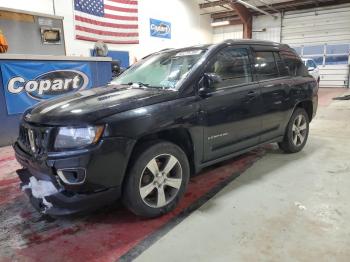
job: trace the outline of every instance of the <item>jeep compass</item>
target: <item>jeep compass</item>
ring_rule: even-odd
[[[305,145],[309,132],[309,123],[315,115],[317,107],[317,83],[293,49],[287,45],[269,42],[248,40],[229,40],[219,44],[195,46],[181,49],[168,49],[150,55],[130,67],[107,86],[94,88],[40,103],[24,113],[20,125],[18,138],[14,145],[17,160],[24,167],[17,171],[22,183],[21,187],[28,195],[33,205],[41,212],[51,215],[62,215],[95,209],[119,199],[135,214],[147,217],[156,217],[172,210],[183,196],[190,176],[205,167],[243,153],[263,144],[276,142],[284,152],[293,153],[300,151]]]

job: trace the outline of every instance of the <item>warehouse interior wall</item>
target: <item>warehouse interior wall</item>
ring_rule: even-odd
[[[281,38],[281,14],[275,14],[276,18],[269,16],[263,15],[257,16],[253,16],[252,39],[264,40],[269,41],[280,42]],[[217,43],[223,41],[227,39],[243,39],[243,24],[240,25],[233,25],[225,26],[213,27],[213,43]]]
[[[279,14],[275,14],[275,17],[268,16],[264,15],[258,16],[254,16],[253,19],[252,38],[255,39],[269,41],[277,42],[281,42],[281,15]]]
[[[283,18],[282,42],[288,44],[296,50],[301,56],[311,58],[316,62],[320,70],[320,87],[349,87],[350,39],[350,4],[343,4],[326,7],[320,7],[304,10],[286,12]]]
[[[165,48],[174,48],[200,44],[212,43],[212,36],[211,19],[209,15],[200,15],[200,10],[198,4],[198,0],[151,0],[138,0],[139,18],[139,39],[140,43],[136,45],[118,45],[108,44],[108,49],[113,50],[126,51],[130,52],[130,60],[132,61],[135,57],[139,59],[148,54]],[[54,9],[52,0],[38,0],[34,1],[22,0],[0,0],[0,7],[4,7],[48,14],[54,14],[55,8],[55,15],[63,16],[66,50],[67,55],[90,56],[90,51],[93,47],[94,43],[75,39],[73,15],[73,0],[56,0]],[[172,34],[171,39],[163,39],[150,36],[149,21],[150,18],[166,21],[171,23],[172,29]]]
[[[318,66],[320,71],[320,87],[349,87],[350,71],[350,4],[337,5],[285,12],[282,18],[280,14],[276,14],[276,18],[267,15],[253,16],[252,39],[280,42],[288,44],[297,51],[300,56],[314,59]],[[243,37],[243,29],[241,25],[227,26],[217,27],[213,29],[213,39],[214,43],[229,39],[239,39]]]
[[[242,39],[243,37],[243,24],[238,24],[240,25],[233,25],[225,26],[213,27],[213,43],[218,43],[228,39]]]
[[[37,0],[33,1],[19,0],[0,0],[0,7],[16,9],[25,11],[41,13],[53,15],[53,1],[51,0]]]

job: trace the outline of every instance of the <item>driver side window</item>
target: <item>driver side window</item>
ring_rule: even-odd
[[[222,81],[214,84],[213,88],[216,89],[235,86],[252,82],[252,76],[251,67],[248,50],[244,48],[227,47],[218,53],[214,58],[205,72],[217,75]]]

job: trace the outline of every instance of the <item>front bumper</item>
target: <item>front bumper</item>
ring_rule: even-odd
[[[18,162],[24,167],[16,172],[21,180],[21,188],[25,191],[34,207],[40,212],[51,215],[66,215],[95,209],[101,206],[111,203],[120,198],[121,192],[121,187],[130,153],[134,144],[132,140],[121,138],[109,138],[102,141],[92,149],[76,152],[70,152],[40,156],[34,156],[24,151],[16,142],[14,145],[15,154]],[[59,174],[60,170],[84,170],[84,178],[78,183],[68,183]],[[56,189],[41,194],[40,191],[33,187],[35,181]],[[32,176],[32,184],[30,180]]]
[[[118,197],[120,194],[120,187],[112,188],[99,192],[92,193],[88,194],[77,194],[71,195],[62,188],[56,188],[57,192],[47,196],[37,197],[34,196],[32,190],[33,190],[30,186],[30,178],[34,176],[26,169],[19,169],[17,173],[21,181],[20,188],[26,193],[29,198],[31,203],[39,212],[50,215],[67,215],[80,212],[85,211],[93,210],[103,205],[109,204],[118,199]]]

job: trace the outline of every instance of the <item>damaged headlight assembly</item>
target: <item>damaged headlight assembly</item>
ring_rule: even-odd
[[[57,134],[54,145],[54,148],[59,150],[66,149],[82,148],[98,142],[102,135],[104,130],[104,126],[89,126],[85,127],[60,127]]]

